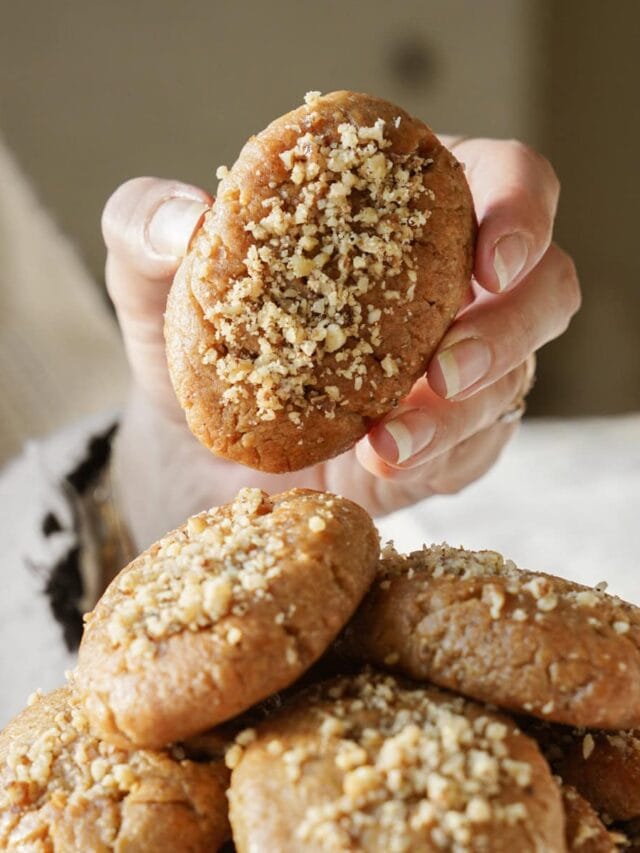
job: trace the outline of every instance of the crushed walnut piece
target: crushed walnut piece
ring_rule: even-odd
[[[258,489],[246,488],[241,490],[227,512],[222,508],[216,508],[189,519],[184,528],[168,536],[124,572],[118,581],[107,624],[107,633],[113,647],[125,647],[130,666],[157,654],[157,641],[186,630],[195,632],[213,625],[228,615],[242,616],[249,600],[268,598],[270,583],[281,574],[285,543],[281,531],[273,518],[266,494]],[[320,530],[332,517],[330,495],[321,506],[314,506],[312,530]],[[237,645],[243,637],[239,627],[231,626],[224,636],[230,645]]]
[[[381,319],[414,299],[417,279],[414,255],[415,242],[421,239],[430,214],[422,198],[434,200],[432,191],[424,186],[423,176],[432,161],[415,153],[393,153],[383,118],[368,127],[345,121],[332,133],[314,129],[310,112],[307,133],[302,127],[296,144],[279,155],[287,176],[280,184],[273,180],[273,194],[262,202],[263,216],[245,225],[253,238],[243,261],[243,270],[204,315],[215,331],[217,343],[202,354],[203,363],[212,365],[227,387],[222,397],[232,403],[255,398],[259,420],[270,421],[283,409],[291,421],[302,429],[304,415],[315,408],[331,419],[343,401],[338,383],[321,386],[317,384],[317,368],[360,391],[367,371],[367,359],[375,353],[384,377],[394,377],[403,367],[391,354],[382,352]],[[195,274],[207,286],[209,239],[207,234],[195,241],[195,253],[203,262],[194,266]],[[311,91],[305,100],[311,111],[320,94]],[[258,341],[259,353],[248,353],[246,339]],[[375,305],[369,295],[381,292],[383,307]]]
[[[437,847],[463,850],[492,824],[513,825],[530,819],[524,802],[506,802],[519,796],[504,796],[505,791],[528,791],[532,782],[531,764],[513,757],[511,736],[517,732],[488,712],[471,711],[465,699],[420,689],[404,689],[391,677],[365,672],[353,678],[339,681],[310,705],[318,718],[319,743],[312,749],[308,743],[290,748],[291,781],[299,780],[306,761],[317,761],[317,755],[334,755],[337,768],[342,772],[342,795],[336,800],[309,806],[297,833],[299,840],[315,849],[340,849],[348,841],[352,847],[373,826],[390,851],[410,851],[411,840],[407,829],[428,834]]]

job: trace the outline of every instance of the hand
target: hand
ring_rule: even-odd
[[[403,403],[351,451],[305,471],[284,475],[267,475],[212,456],[189,432],[170,385],[164,353],[163,312],[172,277],[212,197],[194,186],[152,178],[133,179],[119,188],[106,205],[102,227],[108,249],[107,286],[116,308],[135,382],[122,421],[115,460],[124,515],[139,547],[148,543],[195,511],[229,500],[243,484],[274,492],[301,485],[338,492],[359,502],[374,514],[386,513],[434,494],[455,492],[481,476],[494,462],[517,427],[517,418],[503,417],[526,393],[531,381],[531,353],[562,332],[581,303],[575,268],[567,255],[550,243],[559,187],[553,171],[544,159],[519,143],[477,139],[458,142],[454,154],[465,163],[480,225],[474,275],[468,300],[431,361],[425,378],[419,380]]]

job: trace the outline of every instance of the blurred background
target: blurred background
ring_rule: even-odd
[[[575,256],[584,290],[584,306],[566,336],[543,350],[529,412],[544,416],[608,414],[640,409],[640,263],[638,251],[640,116],[638,111],[640,3],[632,0],[436,0],[332,0],[310,3],[299,0],[221,3],[210,0],[60,0],[27,0],[3,4],[0,34],[0,361],[0,462],[25,441],[84,414],[119,404],[126,389],[126,368],[104,293],[100,212],[107,197],[122,180],[145,173],[178,178],[212,189],[217,164],[231,164],[245,139],[276,116],[298,105],[307,89],[352,88],[392,99],[442,132],[520,138],[540,149],[554,164],[563,184],[556,239]]]

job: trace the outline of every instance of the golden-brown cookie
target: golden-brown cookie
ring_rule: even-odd
[[[594,809],[574,788],[568,785],[562,785],[561,790],[565,816],[565,834],[567,846],[569,853],[614,853],[618,849],[612,837]]]
[[[203,731],[238,714],[260,700],[295,681],[320,656],[351,615],[372,581],[378,556],[378,535],[368,514],[353,502],[329,494],[296,489],[271,498],[257,489],[243,489],[233,503],[202,513],[148,549],[116,578],[88,618],[79,653],[76,683],[96,734],[110,742],[156,748]]]
[[[547,758],[563,780],[573,786],[602,814],[615,821],[625,821],[640,817],[640,732],[631,730],[610,732],[568,728],[555,726],[542,733],[532,730],[532,735],[538,739]]]
[[[409,851],[416,853],[439,850],[490,851],[497,853],[520,851],[564,851],[564,818],[560,793],[534,741],[520,733],[508,718],[440,690],[397,681],[393,677],[366,671],[360,675],[336,679],[304,692],[293,703],[243,737],[227,754],[227,763],[234,768],[229,796],[230,816],[235,843],[240,853],[263,850],[284,853],[303,851]]]
[[[67,687],[37,698],[0,733],[0,850],[52,853],[56,851],[76,851],[102,853],[112,850],[135,853],[173,853],[177,850],[212,853],[229,837],[226,796],[229,773],[223,761],[196,763],[168,752],[124,751],[99,741],[88,732],[88,721]]]
[[[207,214],[178,273],[168,301],[165,330],[170,375],[191,430],[212,452],[264,471],[283,472],[305,467],[348,450],[378,419],[393,408],[420,375],[467,294],[473,261],[475,222],[472,201],[462,168],[427,126],[398,107],[374,97],[344,91],[307,99],[305,106],[283,116],[247,142],[231,171],[221,180],[215,205]]]
[[[640,611],[636,607],[598,591],[553,576],[520,570],[493,551],[474,552],[437,545],[402,557],[389,547],[381,561],[378,578],[346,632],[343,650],[358,659],[369,661],[509,709],[566,724],[611,729],[640,726]]]

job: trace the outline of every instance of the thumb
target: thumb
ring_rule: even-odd
[[[167,296],[173,277],[194,233],[212,202],[211,196],[199,188],[178,182],[147,177],[133,179],[120,186],[108,200],[103,213],[102,228],[107,250],[106,278],[107,288],[116,310],[132,372],[138,384],[155,402],[175,413],[177,407],[166,368],[163,333],[163,317]]]

